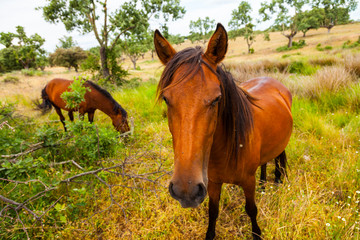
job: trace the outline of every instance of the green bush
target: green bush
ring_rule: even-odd
[[[352,43],[350,42],[352,41],[348,40],[347,41],[343,43],[342,48],[345,49],[355,48],[360,46],[360,36],[359,39],[356,41]]]
[[[317,43],[316,50],[321,51],[328,50],[332,50],[333,48],[333,47],[328,45],[324,47],[321,47],[321,46],[320,42],[318,45]]]
[[[306,44],[305,40],[299,40],[298,42],[294,41],[292,44],[292,47],[288,48],[290,47],[286,46],[288,45],[279,47],[275,50],[279,52],[292,50],[297,49],[304,48],[302,47],[306,46]]]
[[[304,75],[310,75],[315,73],[317,69],[317,68],[312,66],[309,64],[302,61],[294,61],[289,64],[287,71],[290,73],[294,73]]]

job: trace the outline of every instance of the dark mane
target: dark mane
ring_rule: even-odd
[[[173,57],[167,64],[160,79],[157,90],[158,101],[162,98],[164,90],[192,77],[195,74],[200,71],[203,76],[203,68],[201,67],[201,63],[208,67],[218,78],[221,84],[222,98],[219,104],[219,117],[221,117],[223,125],[228,141],[228,159],[235,158],[237,157],[241,149],[241,145],[247,144],[253,128],[253,117],[251,105],[254,104],[255,99],[251,95],[241,88],[237,86],[231,73],[226,70],[224,66],[218,66],[216,72],[202,59],[203,51],[199,46],[195,48],[188,48],[176,53]],[[187,71],[183,73],[176,82],[172,82],[175,71],[184,64],[188,65]]]
[[[125,109],[114,99],[108,91],[102,88],[98,85],[94,83],[91,81],[86,81],[86,84],[88,84],[93,88],[99,92],[104,96],[110,101],[112,102],[114,106],[113,109],[116,114],[122,113],[120,114],[125,118],[127,118],[127,113]]]

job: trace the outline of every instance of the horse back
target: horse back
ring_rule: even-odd
[[[261,165],[271,160],[279,155],[286,147],[290,138],[292,130],[293,122],[291,111],[292,97],[290,91],[280,82],[272,78],[262,77],[264,78],[258,78],[252,79],[242,84],[239,86],[249,92],[253,97],[257,99],[254,103],[258,106],[253,105],[254,123],[253,144],[257,145],[260,149],[260,165]]]
[[[61,98],[61,94],[64,92],[69,90],[69,87],[73,81],[59,78],[54,78],[56,79],[52,79],[46,86],[46,89],[45,89],[50,101],[52,102],[52,104],[59,108],[69,111],[70,110],[66,108],[66,104],[64,100]]]

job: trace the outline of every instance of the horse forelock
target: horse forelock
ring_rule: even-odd
[[[127,117],[127,113],[125,109],[114,99],[108,91],[102,88],[98,85],[94,83],[93,82],[88,80],[88,81],[85,82],[90,85],[90,86],[96,90],[108,99],[113,105],[113,111],[117,114],[121,113],[122,117],[126,119]]]
[[[166,65],[159,82],[157,90],[157,96],[158,102],[163,95],[164,90],[174,86],[182,82],[192,78],[193,75],[202,70],[201,65],[202,61],[203,49],[198,46],[194,48],[187,48],[183,50],[176,53],[173,57]],[[180,73],[179,78],[178,77],[174,83],[173,78],[175,73],[180,67],[186,65],[187,65],[187,70]]]

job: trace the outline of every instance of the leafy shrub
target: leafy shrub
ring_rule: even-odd
[[[9,72],[15,70],[19,70],[23,68],[23,66],[19,62],[16,53],[16,47],[8,47],[10,48],[5,48],[0,50],[0,72]]]
[[[84,86],[84,84],[86,81],[86,79],[83,79],[81,76],[77,78],[75,76],[73,83],[68,87],[72,90],[70,91],[66,91],[61,94],[61,98],[66,102],[66,107],[72,109],[78,109],[80,104],[84,101],[84,97],[87,91],[91,91],[91,89]]]
[[[275,50],[279,52],[292,50],[297,49],[304,48],[302,47],[306,46],[306,44],[305,40],[299,40],[298,42],[294,41],[292,44],[292,47],[288,48],[290,47],[286,46],[288,45],[279,47]]]
[[[352,41],[348,40],[347,41],[343,43],[342,48],[345,49],[355,48],[360,46],[360,36],[359,39],[356,41],[352,43],[350,42]]]
[[[15,76],[9,75],[8,75],[4,77],[3,82],[8,83],[17,83],[19,82],[19,78]]]
[[[290,73],[295,73],[303,75],[310,75],[316,72],[316,68],[310,65],[309,64],[302,61],[294,61],[293,63],[292,61],[288,67],[287,71]]]
[[[100,66],[99,62],[100,60],[99,56],[96,55],[92,53],[88,52],[87,57],[82,63],[81,62],[80,68],[85,71],[90,71],[93,75],[96,72],[100,71]]]
[[[333,47],[328,45],[324,47],[323,46],[322,48],[320,43],[318,44],[317,44],[316,48],[318,51],[331,50],[332,50]]]

